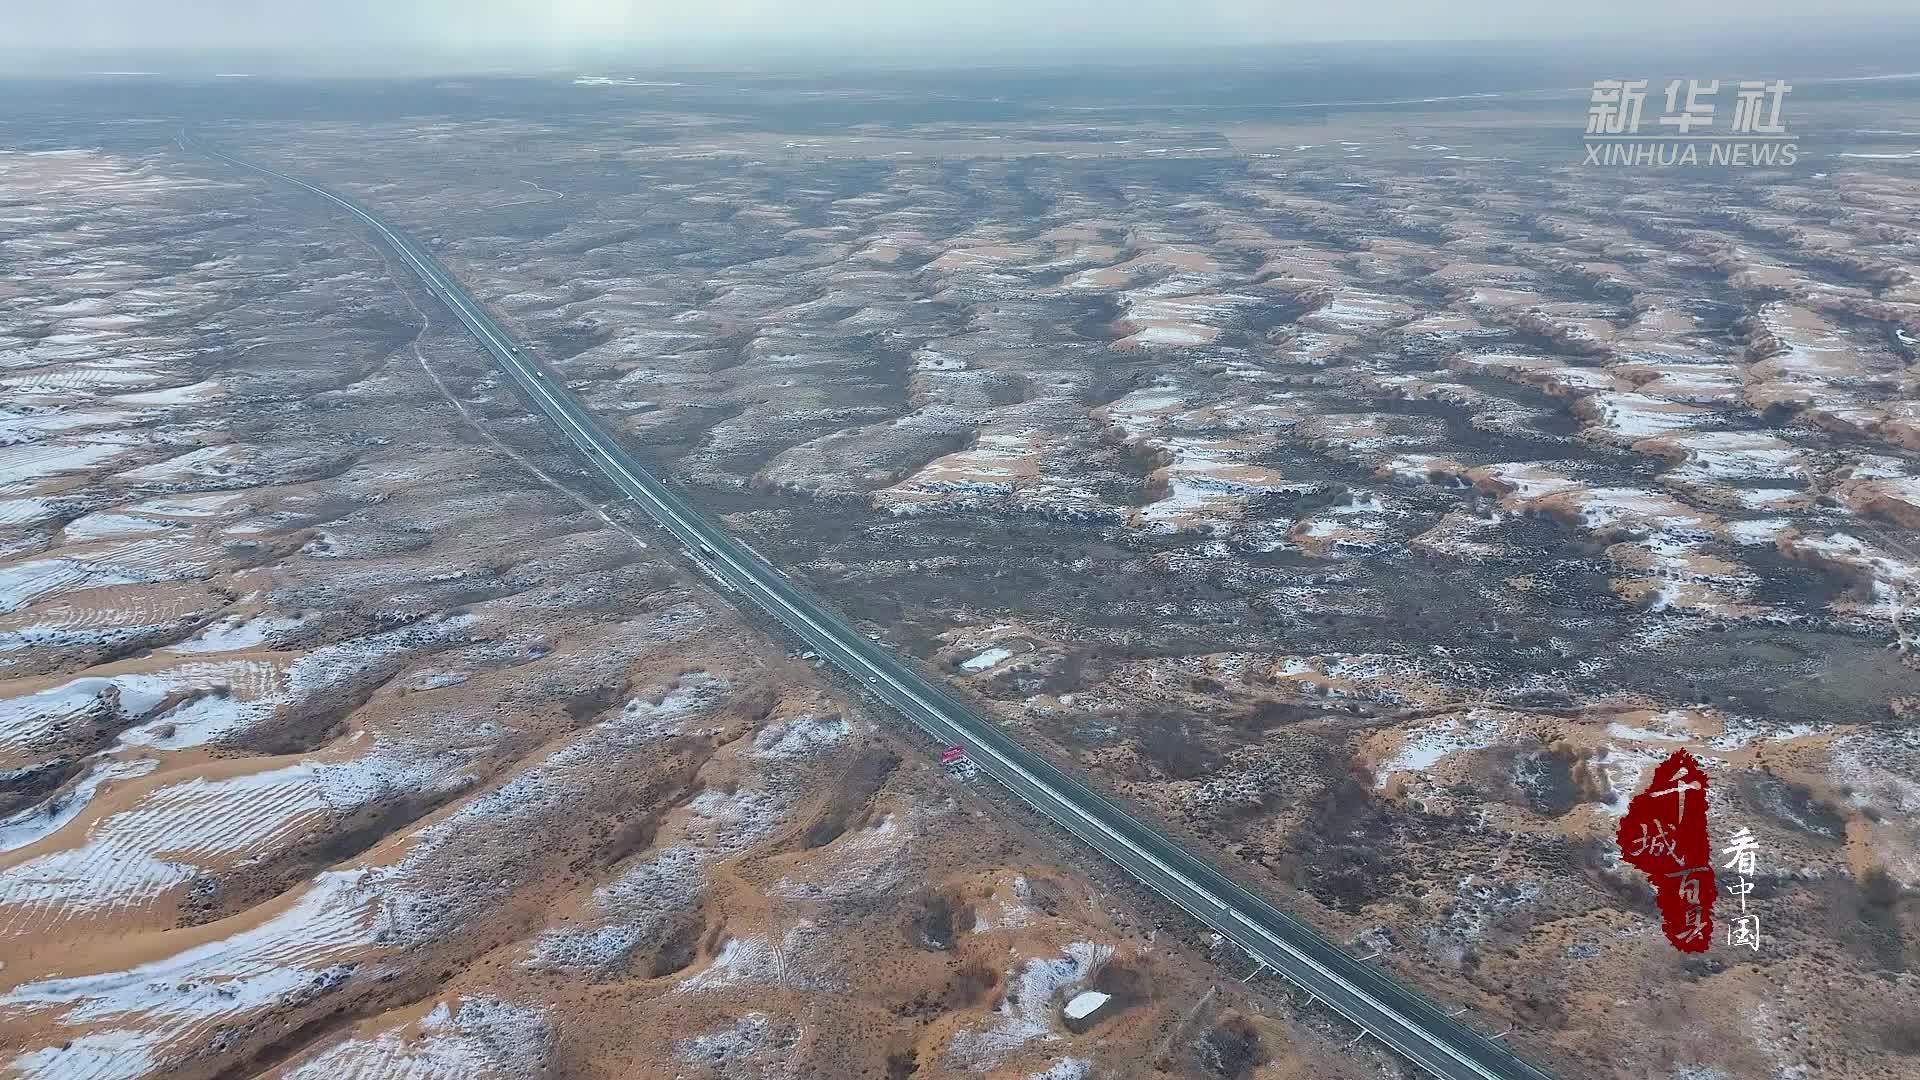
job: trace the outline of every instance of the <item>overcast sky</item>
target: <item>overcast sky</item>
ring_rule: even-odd
[[[1592,4],[1544,0],[885,0],[0,0],[0,48],[49,49],[229,48],[305,52],[369,44],[443,54],[510,49],[553,56],[578,48],[701,46],[840,48],[856,52],[862,44],[971,50],[998,45],[1016,48],[1286,43],[1331,40],[1408,40],[1622,36],[1658,40],[1662,34],[1747,30],[1771,17],[1816,15],[1856,23],[1883,17],[1913,17],[1913,0],[1606,0]]]

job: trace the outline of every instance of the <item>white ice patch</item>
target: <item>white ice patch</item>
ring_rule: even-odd
[[[472,677],[465,672],[437,669],[423,669],[407,676],[401,684],[406,690],[418,692],[462,685]]]
[[[196,637],[169,647],[168,651],[178,653],[224,652],[255,648],[264,644],[270,636],[301,627],[308,621],[305,616],[259,615],[251,618],[229,617],[218,620],[202,630]]]
[[[708,966],[675,986],[675,992],[696,992],[755,984],[787,989],[830,989],[838,986],[838,980],[825,962],[820,946],[825,936],[812,922],[803,920],[793,925],[776,943],[769,935],[759,934],[744,938],[728,938]]]
[[[147,406],[183,406],[203,403],[217,397],[223,392],[219,383],[213,380],[204,380],[197,383],[175,387],[134,393],[113,395],[112,401]]]
[[[1680,543],[1704,542],[1713,538],[1713,526],[1703,515],[1659,492],[1633,488],[1592,488],[1583,494],[1578,506],[1582,526],[1602,535],[1643,537],[1658,534]]]
[[[94,821],[81,844],[37,856],[0,871],[0,934],[25,933],[72,918],[85,918],[145,906],[165,892],[192,879],[210,861],[272,851],[304,833],[315,815],[347,813],[395,789],[413,791],[432,785],[432,774],[384,759],[372,758],[342,763],[298,763],[271,770],[220,779],[193,778],[155,788],[130,807]]]
[[[1609,431],[1626,442],[1679,432],[1695,426],[1712,415],[1704,411],[1646,394],[1628,392],[1624,393],[1595,393],[1585,399],[1585,403],[1594,413],[1594,426]]]
[[[0,746],[25,748],[72,725],[78,725],[91,715],[110,711],[119,699],[111,680],[95,677],[79,679],[27,695],[0,700]]]
[[[681,1061],[706,1069],[749,1069],[749,1060],[775,1048],[775,1028],[766,1013],[752,1012],[739,1017],[731,1026],[675,1042],[675,1050]]]
[[[328,1048],[286,1073],[287,1080],[503,1080],[545,1074],[553,1044],[553,1030],[544,1012],[534,1008],[489,997],[460,998],[456,1009],[441,1001],[418,1023],[418,1036],[411,1037],[399,1030],[387,1030],[372,1038],[349,1038]]]
[[[983,912],[976,910],[975,933],[985,933],[998,928],[1015,929],[1031,925],[1039,916],[1040,912],[1033,904],[1031,884],[1024,875],[1016,876],[1012,884],[1013,897],[1000,897],[997,920],[989,917]]]
[[[156,759],[144,758],[131,761],[105,761],[92,769],[71,788],[35,805],[19,811],[0,821],[0,852],[11,851],[36,842],[62,829],[88,805],[101,786],[112,781],[136,778],[152,771],[159,764]]]
[[[243,493],[213,493],[201,495],[164,495],[151,498],[126,508],[129,512],[186,518],[204,518],[218,516],[223,512],[235,509],[234,505],[244,497]]]
[[[27,494],[31,484],[46,478],[92,469],[131,453],[131,448],[99,442],[52,446],[27,444],[0,449],[0,492]]]
[[[1739,505],[1746,509],[1760,511],[1776,510],[1789,507],[1804,496],[1800,489],[1788,488],[1751,488],[1738,490],[1736,496]]]
[[[22,1080],[127,1080],[158,1075],[160,1064],[147,1049],[148,1040],[138,1033],[126,1030],[84,1035],[61,1045],[53,1045],[19,1055],[9,1064]]]
[[[742,850],[776,831],[783,822],[790,805],[786,799],[757,789],[741,788],[729,793],[713,789],[703,791],[688,803],[689,819],[686,826],[688,839],[716,851],[733,852]]]
[[[1057,1061],[1043,1071],[1032,1074],[1031,1080],[1085,1080],[1092,1075],[1092,1062],[1084,1058],[1067,1057]]]
[[[123,744],[176,747],[201,744],[271,715],[275,706],[285,700],[278,666],[252,659],[187,660],[159,670],[84,677],[28,695],[0,700],[0,747],[30,748],[46,741],[83,733],[95,719],[140,722],[144,726],[122,733]],[[167,704],[164,715],[153,711]]]
[[[988,670],[1013,656],[1012,650],[1001,647],[995,647],[987,650],[959,664],[962,671],[977,672]]]
[[[1004,995],[988,1027],[957,1032],[949,1045],[948,1057],[957,1067],[988,1069],[1007,1053],[1035,1040],[1060,1038],[1054,1027],[1055,1001],[1064,991],[1089,981],[1113,955],[1113,946],[1080,941],[1067,946],[1063,957],[1031,959],[1017,975],[1017,992]]]
[[[561,927],[544,932],[534,945],[524,966],[567,970],[602,971],[614,967],[640,946],[658,941],[673,916],[693,910],[707,887],[703,867],[713,854],[683,845],[666,849],[629,869],[617,880],[594,891],[593,911],[608,921],[601,925]]]
[[[1673,438],[1672,442],[1685,451],[1685,463],[1668,474],[1673,477],[1694,480],[1719,480],[1769,478],[1784,480],[1804,478],[1807,471],[1803,461],[1804,451],[1774,436],[1757,432],[1707,431]]]
[[[98,511],[83,516],[67,523],[61,530],[63,538],[71,543],[125,538],[163,533],[181,526],[180,522],[145,517],[118,511]]]
[[[809,757],[846,739],[852,731],[846,719],[838,717],[819,718],[807,713],[770,722],[756,734],[750,754],[757,757],[787,759]]]
[[[1634,795],[1639,791],[1642,778],[1671,752],[1663,749],[1657,753],[1650,753],[1635,749],[1624,749],[1617,745],[1610,745],[1607,757],[1597,765],[1605,774],[1614,799],[1606,809],[1615,818],[1624,816]]]
[[[1499,915],[1536,904],[1541,891],[1537,883],[1526,881],[1509,884],[1491,884],[1480,881],[1476,875],[1469,875],[1457,882],[1455,899],[1448,907],[1444,920],[1426,929],[1423,935],[1428,952],[1453,969],[1460,969],[1473,948],[1484,941],[1488,929]]]
[[[60,1026],[135,1024],[139,1025],[91,1032],[87,1060],[101,1076],[146,1074],[172,1048],[199,1048],[221,1028],[293,998],[324,991],[348,978],[352,969],[341,963],[374,940],[379,904],[366,870],[324,872],[284,911],[251,928],[127,970],[34,980],[0,996],[0,1010],[50,1013]],[[44,1049],[16,1056],[11,1066],[24,1071],[32,1061],[47,1062]],[[43,1070],[39,1075],[66,1076],[73,1073]]]
[[[685,734],[688,721],[704,716],[725,693],[728,683],[702,672],[684,676],[673,689],[660,696],[658,703],[643,696],[632,698],[624,705],[618,722],[622,729],[647,738],[660,738]]]
[[[1726,534],[1730,542],[1743,546],[1775,546],[1780,535],[1793,525],[1787,518],[1763,518],[1750,520],[1728,522],[1725,526]]]
[[[288,672],[288,694],[295,700],[316,695],[338,692],[385,660],[418,650],[439,648],[458,641],[476,621],[472,615],[462,614],[427,620],[314,650],[295,663]]]
[[[1722,732],[1706,740],[1708,746],[1716,751],[1725,752],[1741,749],[1759,739],[1778,742],[1802,738],[1820,733],[1827,729],[1828,725],[1815,721],[1786,722],[1737,713],[1722,715]]]
[[[967,364],[965,360],[940,353],[932,349],[922,348],[912,354],[916,370],[925,372],[938,371],[955,371],[967,369]]]
[[[1341,286],[1332,301],[1300,319],[1303,324],[1334,330],[1364,330],[1382,326],[1405,318],[1411,311],[1406,305],[1377,293],[1348,286]]]
[[[242,469],[251,461],[249,451],[244,447],[224,445],[199,448],[156,463],[122,472],[121,477],[144,485],[167,484],[212,483],[233,486]]]
[[[801,881],[787,876],[774,884],[770,891],[783,898],[817,900],[827,897],[869,896],[877,898],[889,895],[905,878],[907,869],[902,858],[915,831],[902,825],[895,814],[885,814],[878,823],[842,834],[831,847],[828,863],[811,874],[818,881]]]
[[[145,723],[122,732],[116,745],[172,750],[207,745],[261,723],[273,715],[277,705],[273,699],[241,700],[229,695],[208,693],[195,698]]]
[[[1189,328],[1163,325],[1149,325],[1134,334],[1130,340],[1144,345],[1195,346],[1204,345],[1210,342],[1212,335]]]
[[[47,499],[39,497],[0,499],[0,527],[19,526],[32,524],[55,517],[58,512],[56,504]]]
[[[1653,717],[1654,722],[1668,725],[1661,728],[1646,728],[1630,726],[1616,721],[1608,724],[1607,733],[1610,737],[1635,742],[1659,741],[1664,742],[1689,742],[1694,735],[1683,727],[1684,714],[1670,710]]]
[[[1422,773],[1450,755],[1488,748],[1494,745],[1500,732],[1497,722],[1479,710],[1470,710],[1464,724],[1460,718],[1451,718],[1444,723],[1423,728],[1411,733],[1395,756],[1382,764],[1376,774],[1376,788],[1384,788],[1393,774],[1399,772]]]
[[[0,613],[10,613],[49,595],[86,588],[143,583],[142,578],[107,569],[99,564],[55,557],[30,560],[0,569]]]
[[[1920,814],[1920,783],[1887,767],[1887,763],[1876,754],[1870,736],[1853,731],[1835,740],[1830,750],[1829,765],[1833,782],[1851,790],[1850,803],[1857,808],[1874,810],[1885,816],[1908,820]]]

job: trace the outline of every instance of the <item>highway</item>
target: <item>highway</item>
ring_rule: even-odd
[[[1272,905],[1003,733],[995,722],[962,705],[889,651],[875,644],[673,492],[633,460],[558,379],[535,361],[528,347],[513,340],[430,254],[365,208],[311,183],[216,152],[182,131],[179,144],[241,169],[299,187],[348,213],[376,234],[461,322],[560,433],[718,579],[784,625],[809,648],[861,684],[941,744],[964,746],[980,771],[1114,862],[1120,868],[1432,1075],[1463,1080],[1545,1080],[1548,1074],[1513,1055],[1502,1042],[1483,1036],[1430,1001]]]

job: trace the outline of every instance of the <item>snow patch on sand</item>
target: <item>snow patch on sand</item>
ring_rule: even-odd
[[[949,1046],[948,1059],[956,1066],[966,1068],[989,1068],[1007,1053],[1036,1040],[1061,1038],[1054,1026],[1056,999],[1065,991],[1091,979],[1113,955],[1113,946],[1077,941],[1067,946],[1062,957],[1030,959],[1013,977],[1018,991],[1004,994],[988,1026],[957,1032]]]
[[[379,918],[378,896],[368,881],[370,870],[322,872],[285,910],[248,929],[126,970],[38,979],[0,995],[0,1010],[52,1013],[57,1025],[74,1026],[115,1023],[129,1026],[90,1033],[87,1061],[100,1076],[146,1074],[173,1049],[198,1049],[218,1030],[272,1007],[326,993],[353,974],[349,961],[374,940]],[[73,1075],[45,1069],[45,1049],[16,1056],[11,1066],[23,1070],[41,1062],[40,1075]]]
[[[837,716],[821,718],[808,713],[776,720],[766,725],[756,735],[750,752],[754,757],[792,759],[810,757],[829,747],[843,742],[852,732],[847,720]]]
[[[985,671],[1012,657],[1013,653],[1009,648],[997,647],[986,650],[958,665],[962,670],[973,672]]]
[[[288,1080],[481,1080],[544,1075],[555,1036],[545,1012],[531,1007],[488,997],[461,998],[455,1008],[442,1001],[417,1023],[417,1033],[391,1029],[371,1038],[350,1038],[331,1046],[285,1074]]]
[[[1450,755],[1488,748],[1494,745],[1499,734],[1499,725],[1479,710],[1472,710],[1464,719],[1455,718],[1411,732],[1396,755],[1382,763],[1376,774],[1376,788],[1384,788],[1393,774],[1401,772],[1423,773]]]

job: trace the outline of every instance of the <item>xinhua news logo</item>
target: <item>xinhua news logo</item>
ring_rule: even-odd
[[[1778,167],[1795,165],[1798,155],[1797,136],[1789,132],[1782,116],[1783,102],[1794,87],[1782,80],[1729,83],[1733,100],[1730,122],[1716,130],[1717,106],[1722,87],[1721,80],[1671,80],[1664,88],[1664,109],[1650,128],[1643,132],[1643,116],[1650,80],[1606,80],[1593,82],[1585,135],[1585,165],[1609,167],[1664,167],[1698,165],[1738,167]]]

